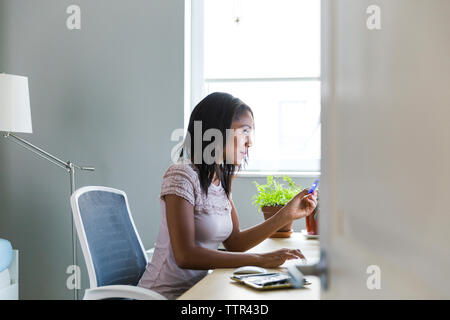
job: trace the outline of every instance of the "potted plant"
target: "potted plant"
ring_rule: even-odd
[[[256,206],[259,212],[263,212],[265,221],[271,217],[276,213],[298,193],[303,189],[295,183],[290,177],[286,176],[282,177],[285,182],[287,182],[287,186],[281,183],[278,183],[273,176],[267,176],[267,183],[263,185],[258,184],[255,180],[253,182],[258,190],[258,194],[252,197],[252,204]],[[293,221],[280,229],[270,237],[291,237]]]

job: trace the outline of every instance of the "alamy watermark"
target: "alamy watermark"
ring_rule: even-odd
[[[194,121],[194,150],[191,150],[191,140],[192,138],[188,130],[184,139],[184,130],[180,128],[173,130],[170,139],[173,141],[180,141],[171,149],[171,159],[174,163],[179,159],[181,147],[193,160],[195,164],[209,164],[227,162],[232,162],[234,158],[234,154],[235,150],[234,145],[236,134],[236,129],[226,129],[226,142],[224,146],[224,138],[221,130],[212,127],[204,132],[202,130],[202,121]],[[366,22],[366,26],[368,30],[381,30],[381,8],[377,5],[369,5],[366,10],[367,17]],[[81,8],[77,5],[71,5],[67,7],[66,12],[69,16],[66,19],[66,26],[68,30],[81,30]],[[366,285],[369,290],[381,290],[381,268],[377,265],[369,265],[366,270],[366,274],[369,274],[366,281]],[[80,267],[76,265],[69,265],[66,270],[67,277],[66,286],[69,290],[77,289],[81,289],[81,274]],[[229,143],[233,143],[233,148],[226,148],[227,154],[224,158],[224,149]],[[207,146],[203,148],[204,142],[210,142]]]
[[[371,5],[367,7],[366,12],[366,13],[370,15],[367,17],[366,23],[367,29],[372,30],[380,30],[381,28],[381,10],[379,6],[377,5]]]
[[[367,29],[372,30],[381,30],[381,8],[377,5],[373,4],[367,7],[366,12],[369,16],[367,17],[366,24]],[[81,30],[81,10],[80,6],[76,5],[71,5],[67,7],[66,12],[69,15],[66,20],[66,25],[69,30]]]
[[[66,281],[66,285],[67,289],[71,290],[76,289],[81,289],[81,274],[80,267],[77,265],[69,265],[66,270],[66,274],[70,274]]]
[[[66,27],[70,30],[80,30],[81,28],[81,8],[77,5],[71,5],[67,7],[66,12],[69,15],[66,20]]]
[[[173,147],[171,151],[171,159],[174,163],[178,160],[179,152],[182,146],[184,152],[186,151],[190,158],[194,160],[194,164],[202,164],[202,163],[210,165],[215,163],[219,164],[223,162],[232,164],[235,156],[235,137],[239,139],[240,135],[237,129],[225,129],[225,141],[224,139],[222,131],[216,128],[209,128],[203,132],[202,127],[202,121],[194,121],[194,136],[193,138],[188,130],[186,134],[186,137]],[[173,130],[171,137],[171,141],[179,141],[183,136],[184,130],[180,128]],[[210,142],[205,147],[204,144],[205,142]],[[224,150],[228,145],[233,146]],[[192,145],[192,139],[194,140]]]
[[[367,279],[366,281],[366,285],[369,290],[380,290],[381,288],[381,268],[377,265],[369,265],[366,270],[366,274],[370,274]]]

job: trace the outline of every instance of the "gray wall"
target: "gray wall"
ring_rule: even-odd
[[[85,185],[104,185],[122,189],[127,192],[138,229],[145,244],[150,245],[155,240],[159,219],[159,207],[156,199],[159,191],[160,177],[170,161],[170,135],[173,129],[183,127],[184,5],[183,0],[159,1],[138,0],[128,1],[108,0],[84,1],[41,0],[2,0],[2,37],[0,63],[3,72],[28,76],[33,122],[33,134],[21,134],[24,138],[63,159],[96,167],[96,173],[78,173],[76,183],[78,187]],[[0,236],[10,240],[20,252],[20,297],[24,299],[71,299],[73,294],[66,289],[66,267],[71,264],[71,214],[68,200],[69,192],[69,178],[65,171],[35,156],[26,150],[2,138],[0,145]],[[71,4],[79,4],[81,8],[81,30],[70,31],[66,27],[66,8]],[[87,274],[83,269],[83,285],[88,285]],[[79,248],[81,266],[85,267]]]
[[[183,127],[184,67],[184,0],[135,0],[129,1],[109,0],[85,1],[45,0],[36,1],[20,0],[0,0],[0,72],[29,76],[33,133],[19,135],[62,159],[79,164],[96,166],[95,173],[76,172],[76,188],[86,185],[103,185],[118,188],[127,192],[134,219],[145,246],[152,247],[156,237],[160,219],[158,197],[162,174],[170,163],[170,152],[175,143],[170,141],[170,134],[174,129]],[[9,239],[20,252],[20,299],[72,299],[73,295],[66,287],[66,267],[72,264],[71,247],[71,213],[69,203],[69,178],[66,172],[6,139],[0,139],[0,237]],[[251,181],[263,183],[264,179],[239,178],[235,181],[233,196],[244,228],[262,221],[262,216],[252,207],[250,199],[256,190]],[[81,30],[67,30],[66,25],[66,8],[71,4],[81,5]],[[88,286],[88,278],[80,248],[77,242],[82,278],[82,288]],[[311,183],[311,179],[294,179],[303,186]],[[295,222],[297,231],[304,226],[304,222]]]

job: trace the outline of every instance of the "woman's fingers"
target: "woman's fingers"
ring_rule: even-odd
[[[290,252],[292,254],[298,259],[299,258],[303,260],[306,260],[306,258],[302,253],[300,250],[301,249],[291,249]]]
[[[301,208],[308,209],[310,209],[308,213],[309,215],[312,211],[310,210],[314,210],[317,204],[317,200],[315,198],[312,194],[308,194],[303,197],[301,201]]]
[[[309,190],[308,189],[304,189],[298,193],[297,196],[301,197],[300,198],[300,199],[304,197],[304,196],[308,194]]]
[[[267,260],[263,265],[263,267],[269,267],[273,268],[278,267],[283,264],[286,260],[298,259],[302,259],[304,263],[305,261],[306,263],[306,258],[299,249],[290,249],[284,248],[276,251],[265,254],[262,255],[265,256]]]
[[[311,194],[307,199],[311,206],[315,207],[317,205],[317,201],[316,198],[314,198]]]
[[[286,258],[290,260],[291,259],[299,259],[299,258],[296,254],[292,253],[287,253],[286,256]]]
[[[297,194],[302,200],[305,196],[310,196],[315,199],[317,198],[317,190],[315,190],[311,193],[309,193],[309,189],[304,189]]]
[[[294,251],[297,256],[302,259],[306,260],[306,258],[302,253],[300,249],[295,249]]]
[[[298,259],[298,258],[306,260],[306,258],[299,249],[283,249],[284,257],[285,255],[286,259]]]

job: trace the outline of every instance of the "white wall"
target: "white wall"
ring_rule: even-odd
[[[328,298],[450,298],[448,274],[450,267],[450,234],[447,229],[450,224],[448,193],[450,189],[450,129],[449,122],[450,47],[449,28],[450,2],[446,0],[423,1],[419,0],[335,0],[324,0],[324,32],[327,38],[324,42],[324,88],[323,92],[322,207],[321,224],[329,227],[321,238],[329,256],[330,270],[330,290],[323,295]],[[366,7],[375,3],[381,7],[381,29],[370,31],[366,26]],[[381,271],[381,289],[370,291],[366,284],[369,275],[366,271],[369,265],[378,265]]]

